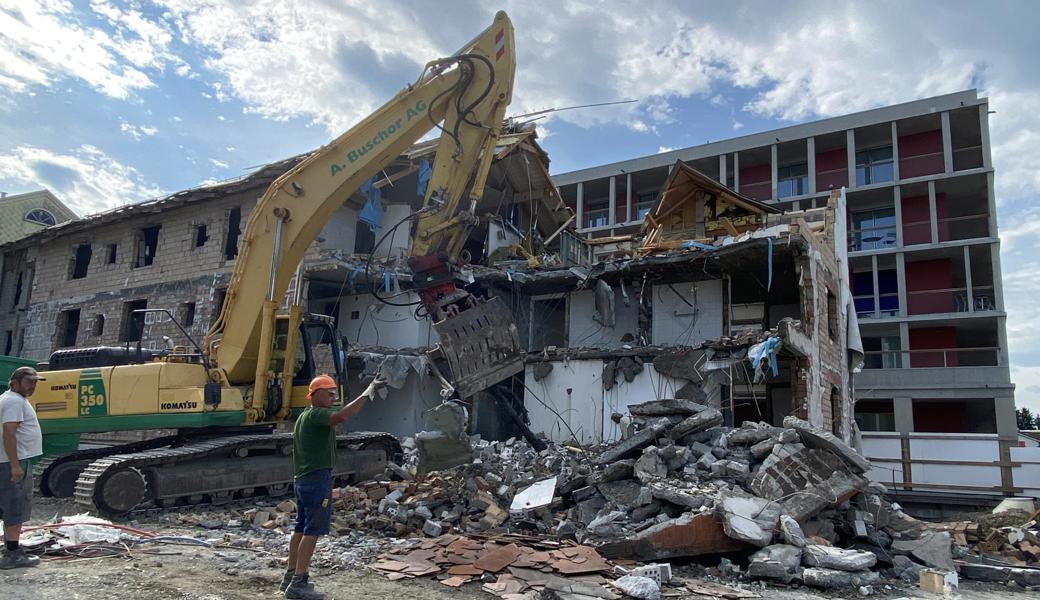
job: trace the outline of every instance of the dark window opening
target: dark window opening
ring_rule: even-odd
[[[359,320],[360,318],[360,311],[356,310],[354,310],[350,312],[350,320]]]
[[[808,185],[808,163],[800,163],[798,164],[778,167],[777,174],[778,179],[777,184],[778,185],[777,192],[778,198],[807,194],[809,192]]]
[[[117,260],[117,244],[108,244],[107,249],[107,264],[115,264]]]
[[[856,179],[859,186],[891,181],[894,179],[892,146],[885,146],[856,152]]]
[[[828,290],[827,295],[827,320],[828,334],[831,340],[838,340],[838,311],[836,297],[833,293]]]
[[[103,314],[97,314],[94,319],[92,332],[94,336],[100,337],[104,334],[105,318]]]
[[[21,302],[21,298],[23,287],[23,278],[24,272],[19,271],[16,281],[15,290],[12,306],[12,309],[17,308]]]
[[[227,291],[226,288],[222,288],[215,290],[214,303],[215,310],[212,315],[211,324],[217,321],[221,313],[226,300]]]
[[[195,232],[195,236],[194,247],[198,248],[203,247],[208,239],[207,226],[206,224],[201,224],[196,226]]]
[[[567,347],[567,299],[564,295],[557,298],[531,300],[531,319],[530,346],[529,351],[541,350],[548,346]]]
[[[225,242],[225,259],[230,260],[236,258],[238,251],[238,242],[241,231],[240,227],[241,223],[241,208],[233,208],[228,213],[228,225],[227,234]]]
[[[10,355],[12,350],[13,344],[13,330],[7,330],[5,337],[5,346],[4,355]]]
[[[841,433],[841,424],[843,419],[842,406],[842,401],[841,396],[837,388],[832,386],[830,396],[832,423],[831,428],[833,434],[840,437]]]
[[[194,324],[196,307],[196,303],[192,302],[182,303],[179,308],[179,321],[183,327],[190,327]]]
[[[142,340],[145,321],[145,313],[135,313],[134,311],[147,308],[147,300],[136,300],[124,303],[123,320],[123,328],[120,341],[125,342],[136,342]]]
[[[855,403],[855,421],[861,431],[895,431],[894,407],[892,399],[881,399],[877,400],[860,400]]]
[[[89,265],[92,255],[92,248],[90,244],[82,244],[77,246],[73,261],[73,266],[71,274],[71,279],[81,279],[86,277]]]
[[[354,254],[368,254],[373,252],[376,240],[374,232],[366,224],[359,222],[356,228]]]
[[[59,331],[61,336],[60,347],[71,347],[76,345],[78,329],[80,322],[80,309],[69,309],[61,312],[59,316]]]
[[[144,228],[138,232],[137,249],[137,254],[135,263],[135,267],[142,267],[149,266],[153,264],[157,249],[160,225],[156,225],[150,227]]]

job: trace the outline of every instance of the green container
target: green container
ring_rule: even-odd
[[[7,356],[0,356],[0,392],[6,391],[12,374],[17,368],[24,366],[28,366],[36,368],[38,363],[34,361],[17,357]]]

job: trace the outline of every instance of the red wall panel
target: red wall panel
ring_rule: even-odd
[[[909,329],[909,350],[945,349],[958,347],[955,327],[933,327],[930,328]],[[944,360],[943,352],[910,352],[910,368],[958,366],[958,354],[954,352],[947,352]]]
[[[900,136],[898,140],[898,147],[900,171],[900,178],[904,179],[926,175],[942,173],[944,169],[944,162],[941,130],[933,130],[915,134]]]
[[[907,310],[909,315],[954,312],[955,308],[954,293],[949,291],[938,291],[931,293],[912,293],[933,290],[948,290],[953,287],[950,259],[937,259],[906,263]]]
[[[842,148],[819,153],[816,154],[815,164],[816,174],[816,191],[824,191],[831,189],[837,189],[848,184],[848,160],[846,150]]]

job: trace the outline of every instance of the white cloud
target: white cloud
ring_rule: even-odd
[[[733,131],[739,131],[744,128],[744,124],[740,121],[733,119],[731,125]]]
[[[83,145],[68,154],[57,153],[37,147],[25,145],[16,148],[8,154],[0,154],[0,180],[7,185],[17,186],[28,189],[48,188],[79,215],[84,215],[160,196],[162,191],[149,181],[136,169],[116,161],[95,146]]]
[[[663,145],[660,145],[657,152],[659,154],[663,153],[670,152],[676,149],[676,148]]]
[[[12,0],[0,0],[0,64],[4,64],[4,74],[0,79],[0,88],[15,94],[28,92],[31,88],[51,86],[64,79],[81,79],[101,94],[118,99],[128,99],[133,92],[155,86],[149,74],[163,70],[166,66],[183,64],[182,60],[169,51],[173,36],[162,20],[150,19],[137,10],[118,8],[103,2],[92,2],[90,9],[106,19],[106,30],[82,24],[81,15],[71,3],[56,1],[29,3]]]
[[[228,152],[235,152],[236,150],[237,149],[233,146],[229,146],[224,149]]]
[[[136,126],[126,122],[127,121],[122,121],[120,125],[120,131],[128,135],[138,141],[147,136],[153,136],[158,132],[158,128],[147,126]]]
[[[224,169],[229,168],[229,164],[223,161],[214,158],[210,158],[209,161],[211,164],[219,168]]]

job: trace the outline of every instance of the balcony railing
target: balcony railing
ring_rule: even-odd
[[[772,199],[772,192],[771,181],[763,181],[765,182],[747,183],[740,182],[738,193],[742,195],[760,201],[766,201]]]
[[[816,172],[816,191],[825,191],[829,189],[837,189],[848,186],[848,168],[841,168]]]
[[[853,296],[854,304],[856,308],[857,316],[861,318],[879,318],[898,315],[899,307],[898,292],[878,293],[878,302],[879,306],[875,306],[875,299],[873,293]]]
[[[872,369],[913,368],[933,368],[999,366],[999,347],[967,347],[965,348],[949,348],[869,351],[864,352],[864,368]]]
[[[989,237],[989,214],[982,213],[937,219],[937,241],[941,242]],[[903,222],[903,242],[906,246],[931,243],[931,220]]]
[[[966,147],[953,149],[953,167],[955,171],[979,168],[983,167],[983,154],[981,145],[975,145]]]
[[[946,313],[982,312],[996,310],[992,286],[973,286],[970,291],[965,287],[907,291],[907,314],[912,315]]]
[[[923,154],[912,156],[901,156],[899,161],[900,165],[900,179],[906,179],[922,176],[942,173],[944,170],[944,162],[943,151]]]

